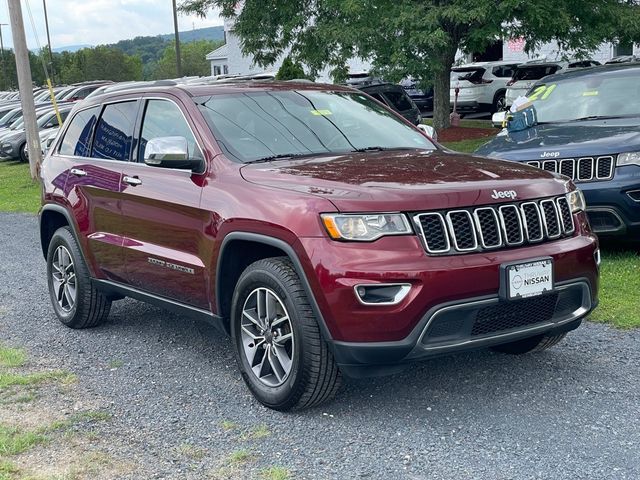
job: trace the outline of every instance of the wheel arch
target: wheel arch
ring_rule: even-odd
[[[40,237],[42,252],[46,260],[49,244],[56,230],[65,226],[69,226],[77,240],[78,238],[70,215],[64,207],[52,204],[47,204],[42,207],[39,217]]]
[[[227,327],[230,317],[232,296],[239,278],[243,271],[252,263],[260,259],[283,256],[291,261],[296,272],[301,281],[319,325],[322,334],[326,340],[331,340],[331,336],[325,322],[299,258],[291,245],[281,239],[251,232],[231,232],[224,237],[220,246],[216,268],[215,287],[217,314],[224,319]]]

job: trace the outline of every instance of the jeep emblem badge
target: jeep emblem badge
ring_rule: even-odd
[[[557,158],[560,156],[560,152],[556,151],[554,152],[550,152],[544,151],[540,156],[540,158]]]
[[[513,200],[515,200],[517,196],[517,192],[513,190],[498,191],[494,189],[492,193],[491,198],[496,199],[500,199],[509,198]]]

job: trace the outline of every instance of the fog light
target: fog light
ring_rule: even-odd
[[[411,288],[411,284],[371,284],[367,285],[355,285],[354,290],[359,302],[364,305],[395,305],[401,302],[407,295]]]

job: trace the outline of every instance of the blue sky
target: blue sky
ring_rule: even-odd
[[[97,45],[140,36],[163,34],[173,32],[172,0],[47,0],[47,9],[52,46],[54,48],[70,45],[85,44]],[[179,26],[181,31],[218,25],[222,25],[222,19],[213,11],[204,19],[194,16],[179,15]],[[42,0],[28,0],[36,27],[40,45],[46,45],[46,35]],[[32,49],[38,48],[26,6],[26,1],[22,0],[22,4],[28,47]],[[0,23],[9,23],[8,4],[3,0],[0,4]],[[11,47],[12,43],[10,28],[4,25],[2,32],[5,47]]]

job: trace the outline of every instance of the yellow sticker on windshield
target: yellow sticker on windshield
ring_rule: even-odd
[[[586,91],[581,95],[586,96],[598,96],[599,92],[597,91]]]
[[[311,112],[313,115],[320,116],[327,116],[332,115],[332,112],[329,110],[323,109],[319,109],[321,110],[311,110]]]

